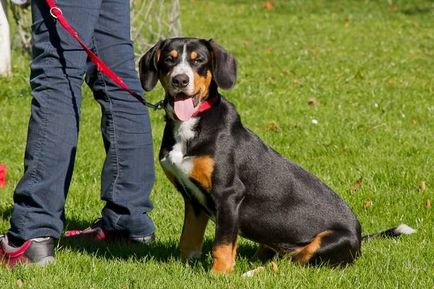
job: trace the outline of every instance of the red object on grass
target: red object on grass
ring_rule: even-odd
[[[6,186],[6,182],[7,166],[4,164],[0,164],[0,188],[4,189]]]

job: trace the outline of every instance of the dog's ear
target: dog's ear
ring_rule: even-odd
[[[148,50],[141,58],[139,62],[139,72],[141,84],[145,91],[149,91],[153,89],[156,85],[158,81],[158,76],[159,78],[158,72],[157,63],[159,59],[160,49],[162,45],[163,41],[161,39],[157,44]]]
[[[213,78],[218,86],[224,89],[230,89],[235,85],[237,77],[237,64],[235,59],[232,55],[219,45],[211,39],[208,42],[211,49],[212,59],[213,62],[212,65]]]

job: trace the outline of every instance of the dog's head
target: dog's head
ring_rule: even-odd
[[[139,66],[140,78],[142,86],[146,91],[152,90],[159,79],[166,92],[166,96],[169,104],[179,119],[189,119],[199,107],[202,102],[208,97],[210,93],[216,93],[216,88],[230,89],[235,85],[237,74],[237,67],[235,58],[224,49],[213,41],[194,38],[173,38],[160,41],[153,47],[145,53],[140,60]]]

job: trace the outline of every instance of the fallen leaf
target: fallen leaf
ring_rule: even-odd
[[[276,122],[273,121],[271,122],[267,125],[265,129],[268,131],[276,132],[280,131],[280,127],[279,126]]]
[[[429,209],[430,207],[431,209],[431,200],[430,199],[426,199],[424,203],[425,208]]]
[[[16,282],[16,284],[18,288],[22,288],[24,284],[24,283],[21,279],[17,279]]]
[[[273,48],[271,47],[269,47],[265,49],[265,51],[267,54],[271,54],[273,52]]]
[[[350,189],[350,192],[354,193],[358,191],[363,185],[363,177],[361,177],[355,181],[352,185]]]
[[[268,1],[267,1],[263,3],[262,7],[266,10],[273,10],[274,8],[274,4],[272,2]]]
[[[390,4],[388,8],[390,12],[396,12],[397,10],[397,6],[393,4]]]
[[[313,96],[312,96],[310,97],[309,97],[308,101],[308,105],[314,107],[318,107],[320,104],[317,98]]]
[[[366,209],[368,209],[372,207],[373,203],[371,199],[369,199],[363,204],[363,208]]]
[[[276,273],[280,272],[279,271],[279,269],[277,263],[274,261],[271,262],[272,271]]]
[[[393,87],[397,85],[397,80],[393,79],[389,79],[387,82],[388,85]]]
[[[350,26],[350,20],[347,16],[344,20],[344,27],[347,28]]]
[[[297,79],[295,79],[291,82],[293,82],[293,84],[300,84],[300,81]]]
[[[246,272],[242,274],[242,277],[248,278],[252,277],[257,274],[265,270],[265,267],[261,266],[259,267],[258,267],[252,270]]]
[[[420,180],[419,187],[419,191],[422,192],[426,190],[426,183],[423,179],[421,182]]]

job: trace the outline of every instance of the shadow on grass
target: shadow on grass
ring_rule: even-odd
[[[60,239],[59,246],[66,249],[87,254],[92,255],[98,258],[109,259],[119,259],[123,260],[136,259],[151,259],[159,262],[166,263],[175,260],[180,261],[177,240],[179,236],[175,236],[174,241],[167,241],[163,242],[158,240],[158,234],[157,239],[153,244],[146,246],[141,244],[120,242],[106,242],[87,240],[82,240],[64,237]],[[212,247],[212,240],[208,239],[204,241],[202,259],[190,263],[190,266],[199,267],[205,270],[210,268],[212,260],[206,257],[210,254]],[[239,245],[237,257],[249,259],[254,255],[257,245],[244,243]],[[68,220],[68,228],[86,228],[89,224],[74,220]]]
[[[413,7],[405,9],[400,10],[401,13],[410,16],[417,16],[421,15],[428,14],[432,13],[433,9],[430,7],[419,7],[415,6],[417,7]]]
[[[11,215],[12,215],[12,206],[7,206],[9,207],[0,210],[0,218],[4,221],[5,221],[9,220]]]
[[[109,243],[99,241],[81,240],[62,238],[59,243],[60,247],[94,256],[98,258],[111,259],[121,259],[125,260],[133,258],[134,259],[152,259],[161,262],[166,262],[177,257],[177,248],[176,244],[170,242],[164,243],[157,240],[156,242],[148,246],[132,243],[115,242]]]
[[[178,254],[177,249],[177,244],[174,242],[162,242],[157,239],[154,243],[148,246],[139,243],[115,241],[111,242],[85,240],[73,238],[68,238],[62,237],[59,242],[59,246],[73,251],[76,251],[95,256],[99,258],[112,259],[125,259],[123,260],[134,258],[140,259],[145,258],[150,258],[162,262],[167,262],[171,259],[176,258]],[[80,221],[68,219],[67,222],[68,228],[86,228],[91,224]]]

